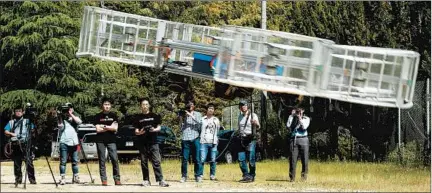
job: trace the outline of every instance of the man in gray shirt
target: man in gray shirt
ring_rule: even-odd
[[[199,182],[203,179],[202,178],[204,168],[204,164],[206,160],[208,152],[210,151],[210,158],[211,156],[210,165],[210,180],[216,180],[216,157],[217,151],[218,139],[217,135],[220,127],[220,122],[218,118],[214,116],[215,109],[214,104],[210,103],[207,106],[207,111],[206,115],[202,119],[202,124],[200,138],[200,152],[201,156],[200,163],[200,178],[198,178]]]
[[[199,139],[201,128],[201,121],[202,117],[201,113],[194,111],[195,107],[193,101],[189,101],[187,105],[186,104],[186,109],[183,115],[183,112],[179,114],[179,117],[183,119],[181,127],[182,135],[182,159],[181,168],[182,176],[180,182],[183,183],[187,181],[187,170],[190,153],[192,153],[193,160],[194,164],[194,175],[196,181],[200,181],[199,167],[200,149],[200,143]]]

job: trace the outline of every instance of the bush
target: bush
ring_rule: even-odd
[[[401,146],[401,150],[400,155],[398,149],[399,148],[396,148],[389,153],[388,157],[388,161],[401,164],[401,165],[406,166],[419,166],[423,165],[423,145],[420,143],[416,141],[411,141],[406,144],[402,144]]]

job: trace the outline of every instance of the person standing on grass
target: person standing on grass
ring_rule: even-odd
[[[289,165],[289,177],[291,182],[295,181],[295,177],[296,165],[298,160],[298,156],[300,153],[300,157],[302,165],[302,171],[301,176],[303,181],[307,180],[308,168],[309,141],[307,134],[307,129],[310,123],[310,118],[304,115],[304,108],[297,108],[294,114],[290,115],[287,122],[287,128],[291,131],[289,135],[290,148]]]
[[[240,101],[239,105],[240,113],[238,119],[238,132],[240,138],[240,142],[239,146],[240,150],[238,154],[239,165],[243,175],[242,178],[239,182],[247,183],[254,182],[256,173],[255,174],[256,168],[256,157],[255,153],[256,147],[256,134],[252,133],[253,129],[252,127],[260,128],[258,117],[254,112],[251,117],[251,113],[248,109],[247,102],[245,101]],[[246,164],[247,158],[249,161],[249,172]]]
[[[202,176],[201,178],[199,169],[200,165],[200,141],[201,121],[202,117],[201,113],[194,111],[195,106],[193,101],[189,101],[186,107],[185,112],[180,113],[179,117],[183,119],[181,127],[182,135],[182,157],[181,170],[182,176],[180,182],[183,183],[187,181],[187,170],[190,153],[192,153],[193,160],[194,164],[194,173],[196,182],[202,181]]]
[[[22,106],[18,106],[14,108],[14,114],[13,119],[8,122],[4,129],[4,132],[6,136],[10,137],[10,146],[12,159],[14,163],[14,167],[15,185],[22,183],[22,165],[23,159],[27,167],[26,176],[28,173],[30,184],[36,184],[35,173],[33,162],[32,158],[27,156],[26,153],[27,146],[30,146],[30,151],[32,152],[31,144],[27,141],[29,136],[31,138],[31,133],[35,132],[35,128],[34,124],[30,122],[30,120],[24,117],[24,112]],[[30,134],[28,133],[29,129],[29,123],[31,128]]]
[[[73,177],[72,182],[75,183],[80,183],[79,176],[79,168],[78,164],[79,160],[78,155],[78,149],[79,141],[77,133],[77,129],[78,125],[82,123],[82,121],[78,116],[74,114],[74,110],[71,103],[65,103],[69,110],[62,112],[58,120],[59,137],[60,159],[60,185],[65,185],[66,165],[69,156],[71,156]]]
[[[202,119],[202,124],[200,138],[200,152],[201,156],[200,163],[200,177],[201,175],[200,181],[202,178],[204,168],[204,164],[206,160],[208,152],[210,151],[210,158],[211,156],[210,165],[210,180],[216,180],[216,159],[218,140],[218,136],[217,136],[220,126],[220,122],[218,118],[213,115],[215,110],[214,104],[210,103],[207,106],[207,111],[206,115]]]
[[[150,159],[152,164],[156,180],[162,188],[170,186],[164,181],[162,173],[161,162],[161,157],[159,148],[159,144],[157,142],[157,134],[161,129],[160,125],[161,123],[161,117],[157,114],[150,111],[150,107],[149,99],[141,99],[140,104],[142,113],[137,115],[136,119],[133,124],[137,138],[137,143],[140,155],[141,162],[141,166],[143,178],[142,186],[150,186],[149,175],[148,163],[148,159]]]
[[[121,185],[120,178],[120,173],[118,159],[116,143],[116,133],[118,129],[118,118],[116,114],[111,111],[111,107],[112,103],[110,99],[106,98],[103,98],[101,107],[102,111],[94,116],[94,124],[96,128],[97,136],[97,150],[99,161],[99,169],[101,181],[103,186],[107,186],[107,180],[105,162],[106,164],[106,156],[105,158],[106,148],[108,151],[108,155],[110,159],[113,166],[113,176],[115,185]]]

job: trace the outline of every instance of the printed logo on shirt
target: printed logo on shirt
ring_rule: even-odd
[[[107,117],[109,116],[105,116],[105,118],[100,119],[101,122],[112,121],[114,121],[114,119],[112,118]]]
[[[144,119],[142,119],[138,122],[152,121],[155,119],[153,118],[148,118]]]

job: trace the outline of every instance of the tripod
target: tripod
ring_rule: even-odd
[[[84,147],[82,144],[81,140],[79,138],[78,131],[76,128],[76,132],[78,139],[78,140],[82,155],[85,161],[86,165],[91,181],[92,185],[93,184],[95,180],[92,177],[92,175],[89,168],[88,164],[88,160],[87,160],[85,152]],[[59,129],[57,137],[56,151],[59,152],[58,150],[60,147],[59,140],[60,142],[61,133]],[[63,124],[64,130],[66,127],[66,125],[64,120],[66,117],[62,115],[63,116],[59,116],[60,119]],[[60,155],[59,156],[60,158]]]
[[[86,165],[91,181],[92,184],[94,184],[94,180],[95,181],[92,177],[88,164],[88,159],[87,161],[86,155],[84,149],[84,148],[80,139],[78,139],[80,147],[81,147],[81,152],[85,161]],[[78,136],[78,133],[77,134]]]
[[[33,159],[32,155],[32,139],[31,135],[32,135],[31,131],[32,129],[32,125],[34,118],[33,119],[34,114],[29,114],[31,115],[27,117],[28,121],[26,127],[27,131],[25,153],[24,157],[25,159],[25,165],[26,165],[24,173],[25,177],[24,184],[23,186],[25,190],[26,188],[28,174],[29,164],[32,160],[29,159]],[[54,177],[54,175],[52,171],[52,169],[48,160],[46,156],[45,157],[51,174],[55,183],[56,187],[58,186]],[[17,187],[19,183],[15,183],[15,187]],[[37,132],[35,132],[35,136],[37,136]]]

